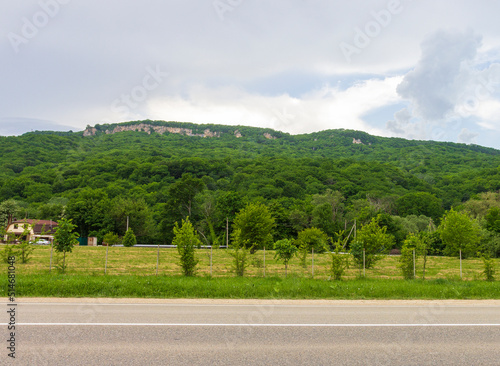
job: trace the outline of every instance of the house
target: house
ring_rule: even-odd
[[[12,236],[15,237],[14,241],[23,240],[33,241],[43,239],[53,242],[55,231],[58,224],[57,222],[50,220],[46,220],[24,219],[20,220],[14,219],[8,226],[6,230],[5,241],[12,241]]]

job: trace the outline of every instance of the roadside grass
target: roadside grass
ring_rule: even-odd
[[[16,279],[17,297],[87,297],[98,298],[102,297],[133,298],[201,298],[256,299],[457,299],[500,299],[500,287],[497,282],[477,281],[431,280],[426,281],[418,280],[360,279],[339,281],[321,280],[294,276],[286,277],[203,277],[122,275],[118,276],[56,275],[19,275]],[[0,296],[6,297],[7,279],[4,275],[0,280]]]
[[[402,280],[397,256],[386,256],[371,269],[366,269],[366,277],[362,278],[362,270],[350,267],[342,281],[334,281],[329,277],[329,254],[314,254],[314,279],[312,275],[312,255],[308,255],[306,268],[302,267],[298,258],[294,258],[289,262],[288,277],[284,275],[284,265],[274,260],[274,251],[266,251],[265,272],[264,278],[264,251],[259,251],[250,258],[250,264],[244,277],[236,277],[232,271],[232,259],[227,250],[212,250],[212,275],[210,275],[210,249],[200,249],[195,252],[200,261],[196,277],[185,277],[181,275],[177,250],[161,248],[158,272],[156,277],[157,248],[137,248],[109,247],[107,275],[104,275],[106,247],[77,247],[67,256],[68,266],[64,275],[55,268],[57,257],[54,251],[52,270],[49,274],[50,247],[39,247],[33,253],[31,262],[24,264],[15,264],[17,297],[130,297],[153,298],[246,298],[269,299],[500,299],[500,281],[486,282],[482,274],[483,264],[479,258],[463,260],[463,281],[459,276],[459,259],[447,257],[428,257],[426,280],[422,280],[421,261],[417,263],[417,280]],[[7,275],[0,276],[0,296],[6,297]]]

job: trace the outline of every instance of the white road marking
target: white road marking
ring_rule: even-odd
[[[247,323],[245,324],[233,323],[223,324],[211,323],[17,323],[18,326],[140,326],[183,327],[181,326],[188,327],[500,327],[500,323],[488,323],[466,324],[453,323],[443,324],[344,324],[340,323],[330,324],[276,324]],[[4,322],[2,325],[6,326],[8,324]]]

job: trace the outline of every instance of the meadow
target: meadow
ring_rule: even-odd
[[[158,254],[158,248],[130,247],[109,247],[106,275],[137,275],[141,276],[160,275],[175,276],[182,275],[177,248],[160,248]],[[68,253],[66,257],[67,266],[66,275],[105,275],[106,247],[91,247],[79,246],[74,248],[72,253]],[[235,276],[232,270],[232,258],[226,249],[197,249],[195,253],[196,257],[199,261],[196,274],[200,276],[227,277]],[[274,258],[275,252],[259,250],[253,255],[249,255],[249,263],[244,276],[251,277],[285,277],[285,266]],[[302,266],[298,257],[292,258],[288,266],[288,276],[322,279],[329,279],[330,256],[326,253],[320,254],[315,253],[314,258],[314,270],[312,254],[307,255],[306,269]],[[438,256],[429,256],[427,260],[425,278],[453,280],[460,279],[460,263],[458,258]],[[50,247],[36,247],[29,262],[24,264],[17,263],[17,273],[23,275],[35,275],[48,274],[50,270]],[[399,256],[386,255],[374,267],[365,270],[365,277],[373,279],[402,279],[402,274],[398,266]],[[480,280],[485,277],[481,274],[484,269],[482,260],[478,258],[471,258],[462,260],[462,280]],[[346,271],[344,278],[349,279],[359,278],[363,274],[361,269],[355,268],[352,264]],[[53,251],[52,273],[57,273],[56,264],[63,256]],[[416,272],[418,278],[422,278],[422,259],[417,257]],[[212,266],[210,266],[210,256],[212,252]],[[497,267],[500,259],[496,259]]]
[[[89,297],[197,298],[338,299],[500,299],[500,281],[488,282],[484,280],[482,260],[476,258],[463,260],[462,279],[458,259],[447,257],[428,257],[425,280],[422,280],[421,261],[417,262],[417,280],[404,280],[398,265],[398,256],[386,256],[371,269],[366,269],[364,278],[362,270],[350,267],[341,282],[332,280],[329,273],[329,254],[315,254],[313,276],[312,255],[308,255],[306,268],[301,266],[299,258],[294,258],[290,261],[286,278],[283,264],[274,259],[274,251],[266,251],[264,268],[264,251],[259,251],[251,257],[244,277],[236,277],[232,269],[232,258],[227,250],[219,249],[212,251],[212,266],[210,270],[210,249],[197,249],[196,254],[199,261],[196,277],[183,277],[180,269],[177,250],[169,248],[160,248],[157,275],[157,248],[139,248],[109,247],[106,275],[104,275],[106,247],[75,247],[72,253],[67,255],[67,268],[64,274],[55,266],[60,257],[53,253],[53,266],[50,271],[50,247],[38,247],[27,264],[16,263],[16,296]],[[1,276],[0,281],[0,296],[6,296],[7,276]]]

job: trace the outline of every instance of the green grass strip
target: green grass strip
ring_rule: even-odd
[[[253,277],[249,278],[227,277],[222,278],[169,276],[143,276],[129,275],[109,276],[57,275],[17,275],[16,280],[16,297],[77,297],[148,298],[203,298],[236,299],[500,299],[500,282],[447,280],[441,279],[424,281],[420,280],[404,281],[406,280],[363,279],[332,281],[299,277],[282,278],[278,277]],[[0,296],[6,297],[7,280],[5,275],[0,280]]]

